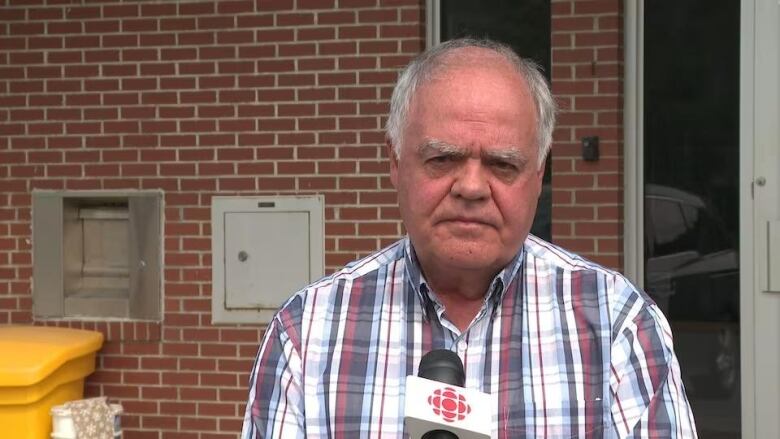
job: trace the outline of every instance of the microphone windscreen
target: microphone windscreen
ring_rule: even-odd
[[[419,377],[456,386],[463,387],[465,383],[465,372],[462,362],[456,353],[445,349],[437,349],[429,352],[423,356],[420,362],[418,373]]]

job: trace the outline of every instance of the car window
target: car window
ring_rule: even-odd
[[[645,211],[651,231],[648,237],[652,243],[652,252],[651,256],[661,256],[691,250],[689,231],[685,216],[683,212],[681,204],[675,201],[661,198],[646,198]]]

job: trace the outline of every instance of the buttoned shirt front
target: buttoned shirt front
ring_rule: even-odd
[[[426,283],[408,238],[402,240],[303,289],[286,302],[269,325],[253,368],[243,430],[243,439],[276,438],[404,437],[404,400],[406,375],[416,375],[421,357],[430,350],[444,348],[456,351],[465,365],[466,386],[492,395],[492,438],[696,438],[694,420],[683,387],[667,321],[652,301],[620,275],[530,235],[515,258],[494,278],[480,311],[466,330],[461,332],[446,317],[446,311]]]

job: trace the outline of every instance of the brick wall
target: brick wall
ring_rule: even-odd
[[[322,193],[326,197],[326,264],[331,269],[396,239],[402,233],[384,158],[382,128],[396,71],[424,46],[421,1],[334,0],[153,2],[149,1],[6,1],[0,19],[0,323],[31,323],[30,193],[36,189],[162,189],[164,193],[164,320],[160,323],[112,322],[59,322],[55,324],[98,329],[109,339],[101,352],[97,372],[88,380],[88,393],[107,395],[125,405],[125,438],[234,438],[241,425],[249,370],[262,332],[259,327],[210,325],[210,203],[212,194]]]
[[[31,323],[30,193],[36,189],[161,189],[165,192],[164,315],[163,322],[36,322],[101,330],[108,339],[98,359],[98,371],[88,379],[88,395],[107,395],[125,406],[124,426],[126,439],[234,438],[241,425],[249,369],[263,330],[254,326],[210,325],[210,199],[212,195],[322,193],[326,201],[326,264],[329,270],[396,239],[402,233],[383,149],[383,122],[397,69],[424,47],[424,1],[383,0],[133,1],[4,0],[0,12],[0,323]],[[564,108],[554,147],[554,240],[614,266],[619,265],[620,207],[620,99],[621,25],[620,0],[553,1],[553,87]],[[593,164],[578,159],[580,136],[600,134],[603,160]]]
[[[552,0],[552,89],[562,109],[554,138],[552,170],[553,200],[553,239],[556,243],[608,266],[620,269],[622,265],[622,119],[623,97],[622,87],[623,69],[623,17],[621,0]],[[581,137],[599,135],[601,159],[595,162],[582,161]]]

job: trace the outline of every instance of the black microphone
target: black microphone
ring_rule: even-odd
[[[418,371],[418,376],[427,379],[461,387],[464,387],[465,381],[465,374],[464,367],[458,355],[452,351],[444,349],[438,349],[429,352],[422,357]]]
[[[465,381],[465,373],[463,364],[458,355],[450,350],[442,349],[438,349],[429,352],[422,357],[419,367],[418,374],[419,377],[460,387],[464,387]],[[436,429],[428,432],[423,435],[421,439],[458,439],[458,436],[449,431]]]
[[[456,353],[448,350],[435,350],[423,355],[418,370],[419,376],[409,375],[406,380],[405,387],[404,417],[405,429],[411,439],[490,439],[492,430],[493,408],[493,400],[491,396],[478,390],[465,388],[465,372],[462,362]]]

